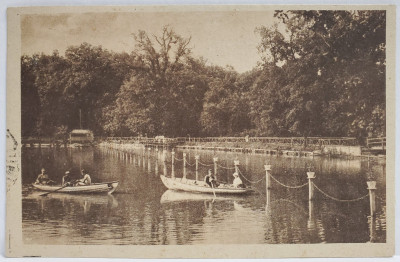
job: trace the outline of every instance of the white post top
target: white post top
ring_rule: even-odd
[[[237,166],[239,165],[239,160],[234,160],[234,165]]]
[[[265,164],[267,165],[264,165],[265,170],[267,171],[271,171],[271,165]]]
[[[199,154],[198,156],[197,154],[195,157],[196,160],[199,160],[200,158]]]
[[[157,148],[154,150],[157,152],[160,150]]]
[[[173,155],[175,155],[175,152],[173,151],[170,153]]]
[[[148,150],[150,151],[151,149],[149,146]]]
[[[367,181],[368,189],[371,190],[375,190],[376,188],[376,181]]]
[[[213,160],[215,162],[219,161],[218,160],[218,157],[214,157]]]
[[[186,157],[186,153],[183,153],[183,157]]]
[[[312,179],[315,178],[315,172],[307,172],[307,175],[308,179]]]

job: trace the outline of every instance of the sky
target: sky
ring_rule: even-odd
[[[250,70],[255,67],[261,59],[256,46],[260,43],[260,37],[255,31],[256,27],[273,25],[273,11],[214,11],[195,12],[147,12],[115,13],[111,12],[105,13],[71,13],[48,15],[23,15],[21,21],[21,46],[22,54],[30,55],[37,53],[51,54],[56,49],[63,55],[67,47],[73,45],[80,45],[83,41],[96,46],[100,45],[106,49],[118,52],[125,51],[129,53],[133,50],[135,45],[133,34],[143,29],[150,35],[160,35],[163,27],[168,24],[173,30],[184,38],[192,37],[190,46],[195,57],[204,57],[209,65],[231,66],[240,73]]]

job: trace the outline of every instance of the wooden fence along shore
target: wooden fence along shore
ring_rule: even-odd
[[[360,146],[356,138],[350,137],[338,137],[334,138],[328,137],[251,137],[247,136],[245,137],[179,137],[175,138],[157,137],[153,138],[143,137],[98,137],[96,142],[104,142],[122,145],[127,144],[140,144],[146,147],[163,148],[172,148],[236,152],[273,155],[277,156],[279,155],[297,157],[312,157],[320,155],[335,156],[339,155],[365,158],[369,160],[383,158],[386,150],[386,138],[367,138],[365,147]],[[23,138],[22,145],[29,147],[53,147],[62,146],[61,143],[49,138]]]
[[[265,183],[265,193],[255,190],[255,194],[261,194],[266,196],[266,211],[271,204],[271,193],[278,187],[283,187],[288,189],[299,190],[307,188],[308,192],[309,210],[309,219],[308,224],[312,227],[315,222],[314,205],[315,200],[321,201],[325,200],[346,203],[370,200],[369,201],[370,212],[368,218],[370,226],[370,242],[374,242],[375,229],[377,221],[377,200],[383,202],[387,201],[376,195],[377,187],[377,181],[373,179],[366,182],[365,192],[361,195],[353,198],[343,199],[326,192],[321,186],[315,183],[316,173],[311,170],[305,172],[304,181],[297,185],[289,185],[284,183],[274,176],[272,172],[272,166],[268,163],[264,164],[265,175],[256,180],[249,179],[245,173],[241,171],[239,160],[235,159],[232,166],[220,166],[218,157],[213,157],[213,163],[203,163],[198,154],[194,156],[195,162],[191,164],[187,157],[187,153],[172,151],[170,157],[167,157],[167,149],[152,148],[137,144],[120,144],[109,142],[101,142],[100,147],[104,149],[107,154],[115,155],[122,160],[129,161],[145,169],[147,162],[148,173],[153,173],[152,166],[156,176],[159,176],[159,162],[163,167],[162,171],[163,175],[179,181],[185,181],[187,178],[188,168],[195,168],[195,180],[199,181],[199,167],[202,166],[213,169],[214,178],[218,179],[219,169],[225,169],[235,171],[246,181],[246,184],[253,185],[260,183]],[[175,169],[176,165],[182,165],[182,172],[177,178]],[[170,160],[171,165],[170,170],[168,172],[167,164]],[[151,161],[155,161],[154,165],[150,164]],[[151,150],[156,153],[150,154]]]

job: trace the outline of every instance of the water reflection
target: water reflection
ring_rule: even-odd
[[[385,167],[378,164],[369,164],[356,160],[342,160],[338,159],[271,157],[253,154],[221,153],[191,150],[175,152],[176,159],[183,159],[186,152],[186,167],[183,161],[177,161],[171,166],[171,151],[135,149],[123,152],[107,148],[89,149],[24,149],[22,157],[23,163],[23,232],[25,242],[33,244],[217,244],[232,243],[236,244],[287,243],[345,243],[386,242]],[[202,179],[213,162],[213,157],[218,157],[218,179],[233,182],[232,170],[220,167],[232,167],[235,159],[239,160],[241,172],[250,180],[261,182],[251,185],[260,193],[247,196],[218,196],[170,191],[166,189],[160,180],[159,173],[169,176],[173,174],[178,177],[186,175],[188,179]],[[35,179],[42,166],[46,168],[53,180],[60,181],[65,170],[89,169],[94,182],[120,180],[120,185],[113,196],[51,194],[47,197],[39,197],[29,186]],[[308,187],[297,189],[284,188],[272,180],[269,182],[270,188],[266,189],[264,164],[272,164],[271,174],[281,182],[290,185],[304,184],[307,180],[306,172],[309,166],[313,166],[317,176],[314,182],[328,193],[342,199],[349,199],[366,194],[367,173],[374,173],[378,185],[377,215],[373,218],[369,217],[369,201],[365,200],[349,203],[335,202],[317,194],[315,201],[308,201]],[[201,157],[196,171],[195,165],[197,155]]]

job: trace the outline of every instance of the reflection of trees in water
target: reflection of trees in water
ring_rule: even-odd
[[[311,241],[307,228],[309,213],[299,204],[294,201],[280,199],[272,200],[266,207],[266,220],[264,226],[264,237],[266,242],[272,244],[280,243],[315,242],[321,242],[319,241]]]
[[[178,244],[205,243],[205,237],[212,242],[244,242],[245,238],[239,239],[241,235],[254,236],[250,243],[276,243],[365,242],[370,240],[368,219],[369,209],[368,201],[351,204],[337,203],[326,199],[317,193],[313,208],[314,215],[310,217],[307,189],[286,189],[271,181],[271,202],[280,198],[280,203],[271,204],[271,212],[265,213],[265,197],[260,195],[250,199],[222,199],[218,196],[216,200],[206,199],[195,201],[187,199],[179,203],[160,204],[160,196],[164,193],[165,189],[156,173],[156,167],[162,173],[171,174],[170,153],[165,168],[161,159],[157,162],[152,150],[150,157],[134,153],[124,154],[115,150],[70,149],[66,151],[55,152],[51,149],[41,149],[41,155],[29,154],[22,159],[34,168],[36,158],[46,159],[45,154],[54,154],[50,160],[56,171],[48,170],[55,174],[64,172],[63,162],[76,163],[76,158],[83,157],[85,163],[92,161],[90,168],[96,181],[120,180],[120,185],[115,195],[119,206],[112,208],[108,203],[80,202],[48,198],[40,207],[24,200],[23,209],[35,206],[29,210],[23,211],[25,220],[45,222],[53,219],[69,230],[66,234],[78,237],[82,234],[85,238],[77,241],[92,243],[87,237],[103,239],[104,243],[133,244]],[[257,155],[216,152],[221,166],[233,166],[232,158],[237,156],[241,162],[241,169],[249,179],[256,180],[265,175],[264,164],[268,162],[273,164],[272,174],[280,181],[290,185],[303,184],[306,180],[306,167],[311,163],[316,169],[316,184],[326,192],[343,200],[364,195],[366,188],[364,171],[367,167],[364,162],[331,159],[273,158]],[[384,166],[370,164],[371,171],[377,174],[378,186],[377,195],[383,198],[379,202],[375,226],[376,230],[375,238],[377,242],[385,241],[386,229],[385,224],[384,191],[385,177]],[[199,154],[203,163],[212,163],[213,153],[201,151],[197,152],[188,150],[187,159],[190,164],[195,164],[194,155]],[[231,181],[232,171],[218,168],[219,178]],[[175,171],[178,178],[183,174],[182,162],[176,162]],[[259,191],[265,194],[265,180],[253,186]],[[195,178],[194,166],[187,165],[188,178]],[[236,225],[242,225],[233,236],[229,231]],[[199,170],[200,180],[207,171],[208,167]],[[52,200],[62,204],[62,209],[54,203],[49,204]],[[23,178],[29,172],[25,167]],[[36,149],[27,149],[28,152],[34,153]],[[32,179],[36,178],[36,172],[32,172]],[[182,158],[181,151],[176,157]],[[101,229],[97,227],[91,225],[100,225]],[[255,240],[261,235],[261,240]],[[130,194],[117,194],[126,192]]]
[[[23,214],[23,223],[30,221],[41,221],[41,225],[33,224],[32,229],[39,239],[37,242],[51,244],[52,238],[58,235],[61,238],[66,238],[67,243],[79,243],[84,242],[82,238],[94,237],[98,234],[98,229],[97,225],[102,224],[108,224],[113,211],[119,205],[114,197],[106,195],[81,195],[51,194],[46,197],[39,196],[42,192],[34,192],[23,199],[23,210],[27,210]]]

